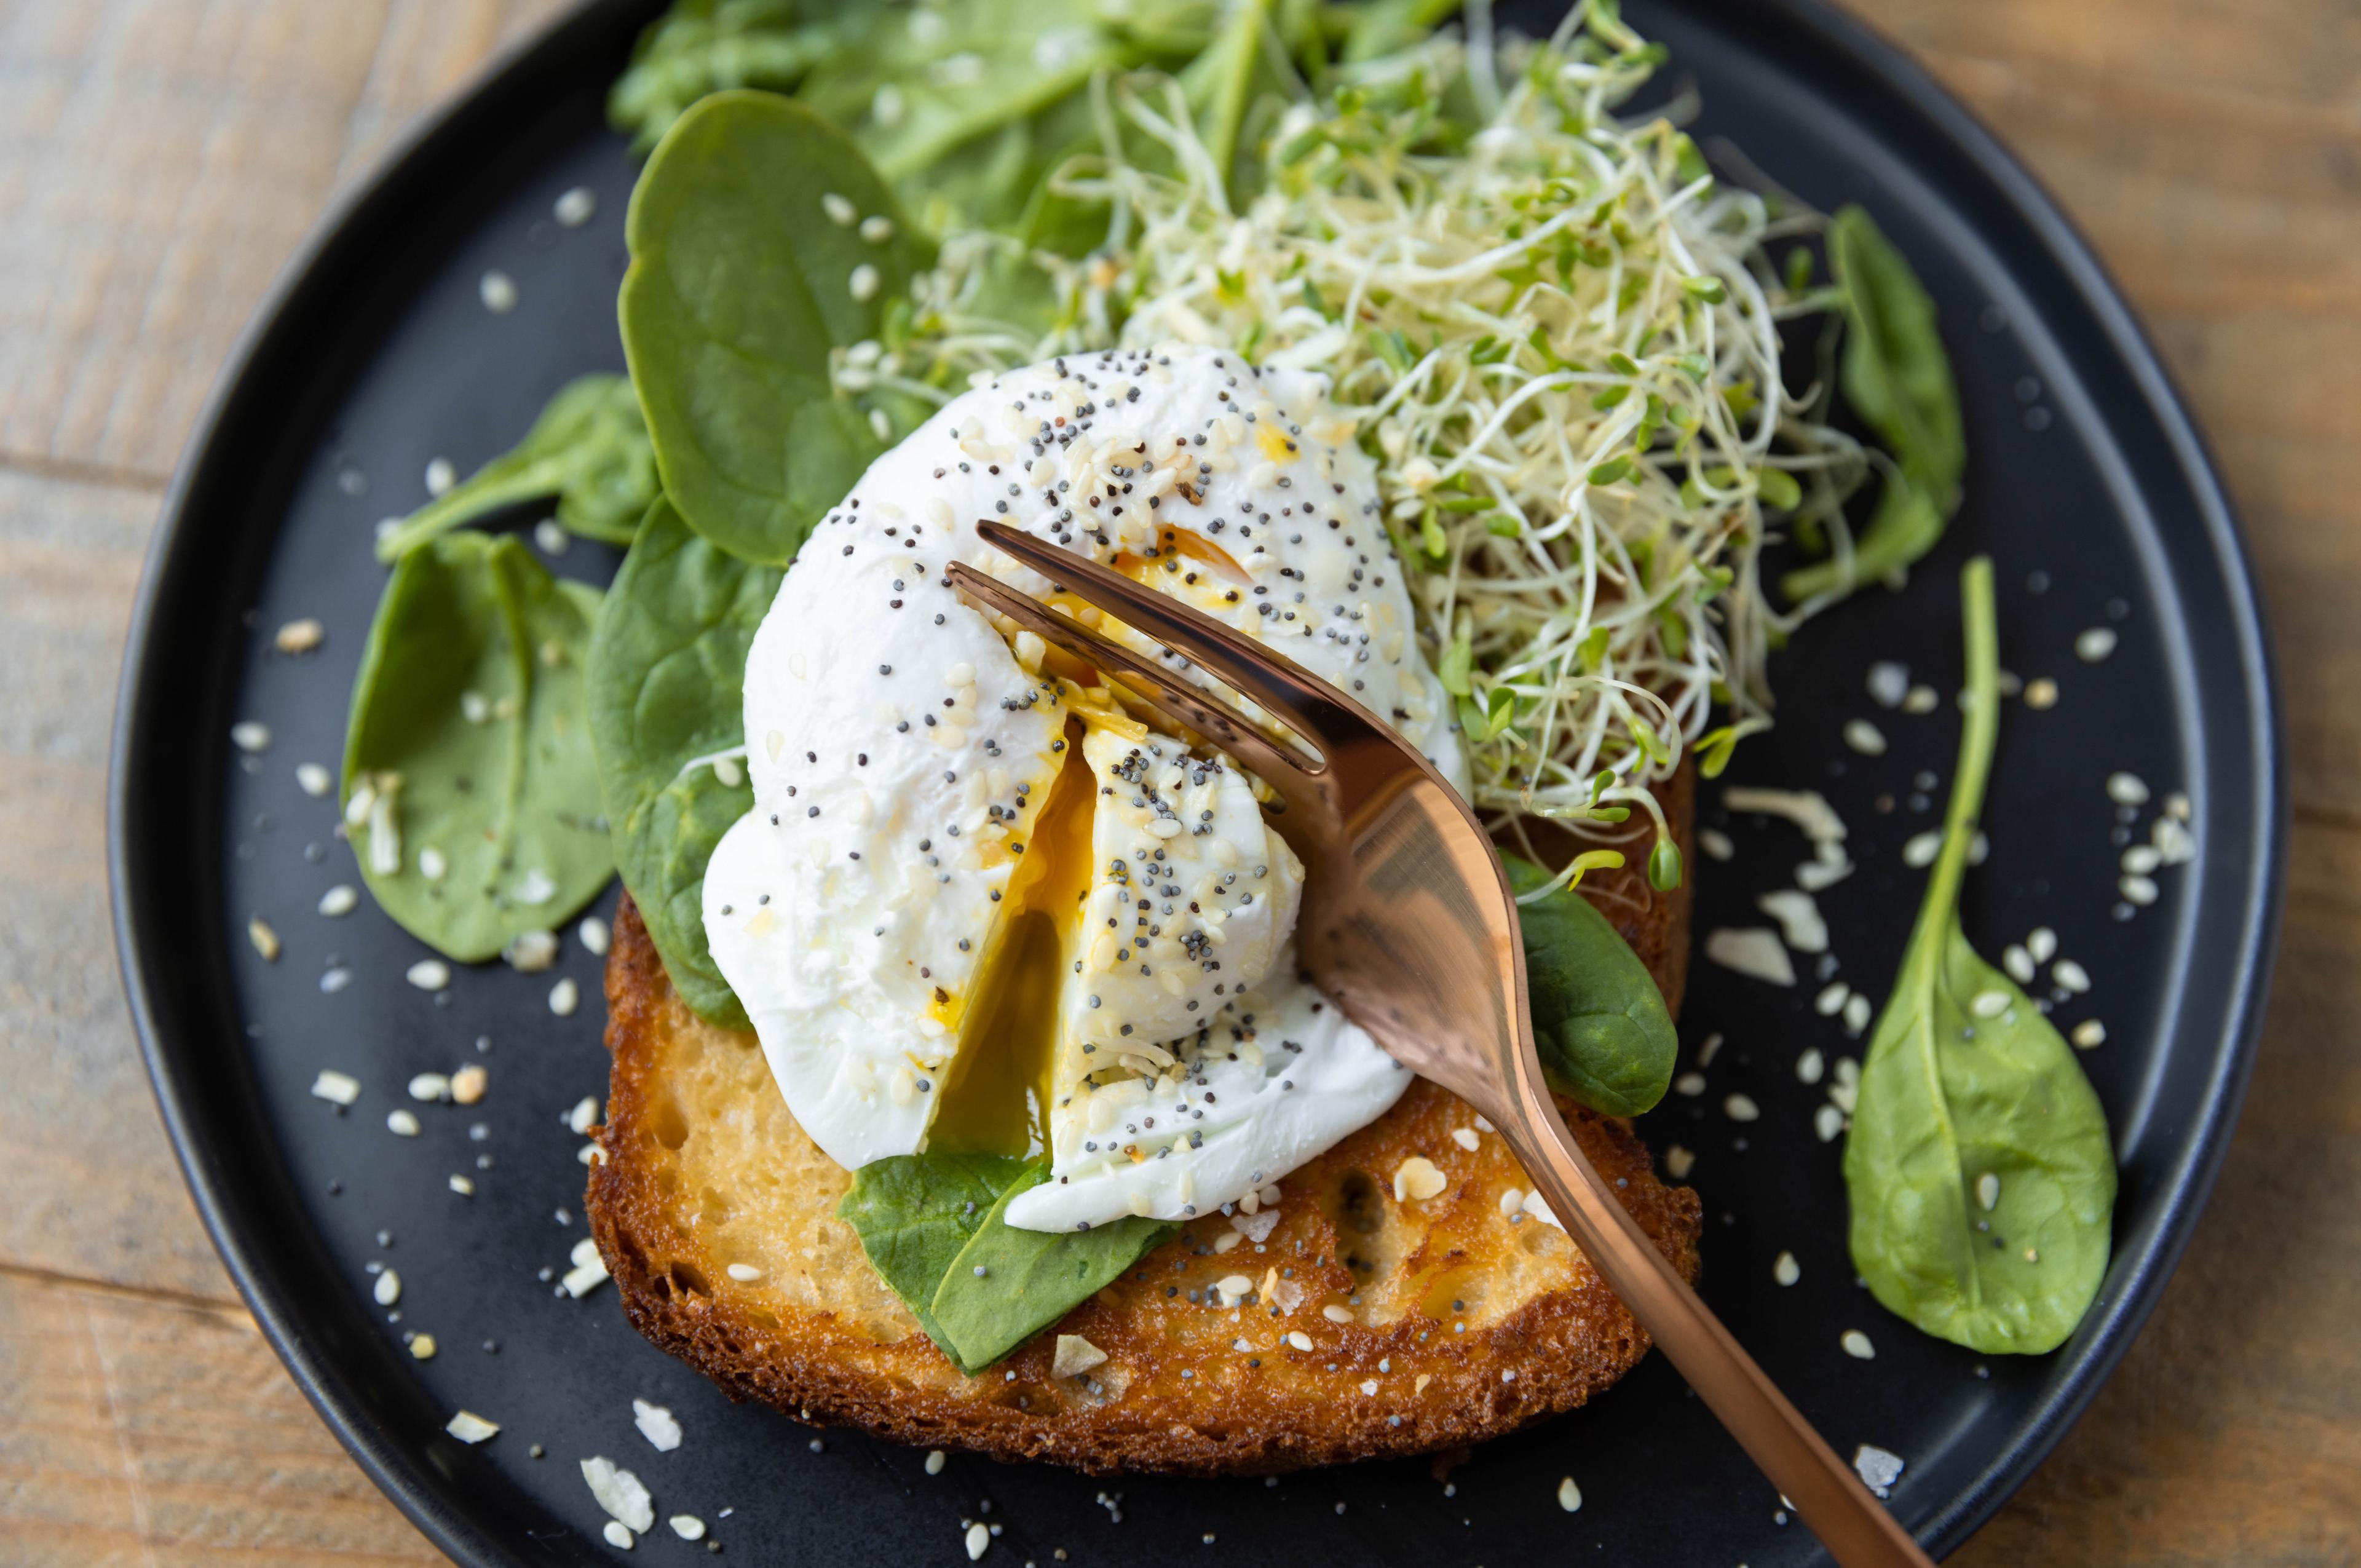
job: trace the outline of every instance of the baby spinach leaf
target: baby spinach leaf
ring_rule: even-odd
[[[1847,324],[1839,380],[1848,401],[1882,441],[1898,470],[1886,477],[1877,510],[1855,544],[1850,579],[1832,560],[1787,574],[1782,586],[1792,599],[1880,579],[1918,559],[1934,544],[1959,504],[1966,452],[1956,384],[1938,331],[1935,306],[1905,258],[1887,241],[1863,209],[1847,205],[1831,219],[1828,251]]]
[[[1975,954],[1961,931],[1957,904],[1992,762],[1998,719],[1997,667],[1991,562],[1979,556],[1962,575],[1971,698],[1942,846],[1894,987],[1871,1040],[1844,1157],[1853,1264],[1879,1301],[1925,1332],[1983,1353],[2045,1353],[2063,1342],[2081,1319],[2106,1272],[2116,1173],[2103,1111],[2067,1044],[2011,979]]]
[[[1141,57],[1104,20],[1094,0],[964,0],[933,11],[928,27],[885,26],[873,28],[857,46],[840,49],[802,85],[801,100],[856,134],[882,173],[896,182],[919,174],[956,148],[1018,122],[1080,92],[1097,70],[1125,68]],[[887,92],[888,112],[879,113],[879,92]]]
[[[1041,1232],[1013,1227],[1005,1222],[1005,1208],[1016,1194],[1048,1179],[1048,1162],[1037,1160],[1002,1191],[982,1224],[947,1269],[929,1306],[947,1352],[970,1375],[983,1371],[1120,1276],[1137,1258],[1179,1231],[1179,1224],[1134,1216],[1081,1232]]]
[[[709,761],[743,744],[742,686],[749,644],[777,593],[783,571],[744,562],[691,532],[661,497],[650,510],[609,592],[588,647],[588,713],[599,782],[613,835],[614,857],[676,990],[697,1014],[726,1027],[747,1028],[745,1014],[709,955],[702,912],[702,881],[719,837],[753,806],[742,767]]]
[[[642,171],[626,222],[631,258],[619,302],[624,346],[667,495],[689,526],[731,553],[765,565],[785,565],[819,516],[843,495],[884,445],[864,406],[831,387],[830,352],[878,335],[884,302],[905,293],[917,258],[892,194],[855,145],[808,107],[775,94],[738,91],[709,95],[675,122]],[[885,237],[864,238],[861,219],[887,219]]]
[[[570,382],[555,396],[520,444],[406,519],[377,543],[379,559],[391,562],[435,536],[512,505],[556,496],[556,520],[571,532],[609,543],[627,544],[657,488],[655,462],[635,394],[624,377],[591,374]]]
[[[436,539],[403,557],[390,577],[369,631],[353,696],[342,777],[346,820],[365,879],[382,907],[403,927],[455,960],[487,960],[521,933],[550,929],[579,909],[606,884],[613,866],[593,758],[583,675],[584,654],[601,596],[593,587],[552,578],[519,540],[461,532]]]
[[[1028,1168],[1021,1157],[980,1154],[928,1154],[885,1157],[861,1168],[837,1210],[838,1216],[854,1228],[869,1260],[885,1284],[909,1307],[930,1339],[950,1354],[950,1344],[930,1311],[930,1303],[957,1255],[982,1226],[1001,1197]]]
[[[789,92],[840,44],[836,30],[827,25],[837,7],[791,0],[680,0],[661,18],[648,27],[636,42],[629,66],[610,89],[607,106],[610,124],[631,134],[633,153],[645,154],[694,103],[713,93],[734,88]]]
[[[1543,1070],[1554,1087],[1604,1114],[1627,1117],[1645,1112],[1663,1099],[1677,1057],[1677,1035],[1663,998],[1644,963],[1597,907],[1573,888],[1563,888],[1519,910],[1526,954],[1530,1006]],[[1515,857],[1503,856],[1512,890],[1521,894],[1549,881],[1548,872]]]

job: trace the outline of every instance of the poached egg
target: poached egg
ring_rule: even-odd
[[[1378,515],[1375,472],[1316,375],[1253,367],[1218,350],[1176,347],[1068,357],[1003,375],[961,395],[877,462],[806,541],[751,647],[744,685],[747,765],[756,804],[716,848],[703,889],[713,958],[746,1008],[789,1110],[825,1152],[847,1168],[931,1148],[1048,1157],[1051,1177],[1010,1203],[1011,1224],[1071,1230],[1134,1214],[1180,1221],[1243,1198],[1384,1113],[1411,1077],[1295,971],[1291,943],[1303,870],[1260,808],[1261,785],[1227,759],[1143,723],[1097,675],[952,591],[944,570],[959,560],[1055,604],[1051,584],[982,543],[974,522],[996,519],[1127,573],[1272,645],[1386,718],[1464,789],[1466,771],[1444,694],[1417,646],[1409,598]],[[1082,621],[1156,656],[1154,645],[1069,600]]]

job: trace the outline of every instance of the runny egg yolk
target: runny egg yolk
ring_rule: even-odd
[[[928,1134],[928,1150],[1032,1157],[1047,1151],[1061,985],[1080,952],[1080,924],[1090,881],[1092,849],[1092,774],[1079,742],[1082,726],[1078,720],[1069,723],[1065,761],[1037,818],[1034,835],[1005,897],[1013,905],[961,1025],[961,1043],[941,1090],[943,1097]]]

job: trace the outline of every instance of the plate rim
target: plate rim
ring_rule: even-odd
[[[520,1538],[496,1536],[457,1502],[415,1445],[395,1437],[357,1401],[346,1373],[305,1326],[311,1310],[282,1293],[260,1257],[269,1244],[228,1190],[185,1075],[194,1071],[161,997],[168,953],[152,927],[164,916],[141,898],[158,851],[137,828],[143,806],[134,773],[158,671],[157,609],[194,543],[192,504],[214,483],[225,430],[254,400],[291,314],[345,251],[402,200],[421,164],[446,158],[547,68],[542,56],[569,43],[580,48],[655,8],[655,0],[583,0],[504,45],[444,101],[392,140],[361,178],[335,196],[280,270],[223,363],[173,473],[143,563],[128,627],[111,730],[106,798],[107,880],[116,953],[130,1017],[167,1134],[199,1216],[247,1306],[314,1410],[371,1480],[436,1547],[459,1562],[524,1563]],[[2184,398],[2103,265],[2058,203],[1981,120],[1901,49],[1829,0],[1755,0],[1751,31],[1792,34],[1838,60],[1843,70],[1900,94],[2030,232],[2140,393],[2141,411],[2176,459],[2174,475],[2224,573],[2222,586],[2252,722],[2252,773],[2240,780],[2257,801],[2241,893],[2238,926],[2248,937],[2224,989],[2222,1030],[2200,1117],[2175,1139],[2175,1157],[2160,1174],[2153,1234],[2112,1297],[2069,1376],[2026,1413],[2024,1433],[1918,1527],[1921,1542],[1940,1556],[1982,1526],[2049,1454],[2126,1354],[2189,1246],[2225,1157],[2257,1058],[2282,921],[2290,808],[2285,714],[2257,585],[2235,509]],[[1711,14],[1712,0],[1663,0],[1677,9]]]

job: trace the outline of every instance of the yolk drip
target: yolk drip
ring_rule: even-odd
[[[1012,907],[966,1014],[961,1046],[940,1091],[942,1098],[928,1132],[929,1150],[1027,1156],[1046,1151],[1061,985],[1080,951],[1079,929],[1092,867],[1093,774],[1082,756],[1079,724],[1070,724],[1065,761],[1039,812],[1021,865],[1005,896]]]

